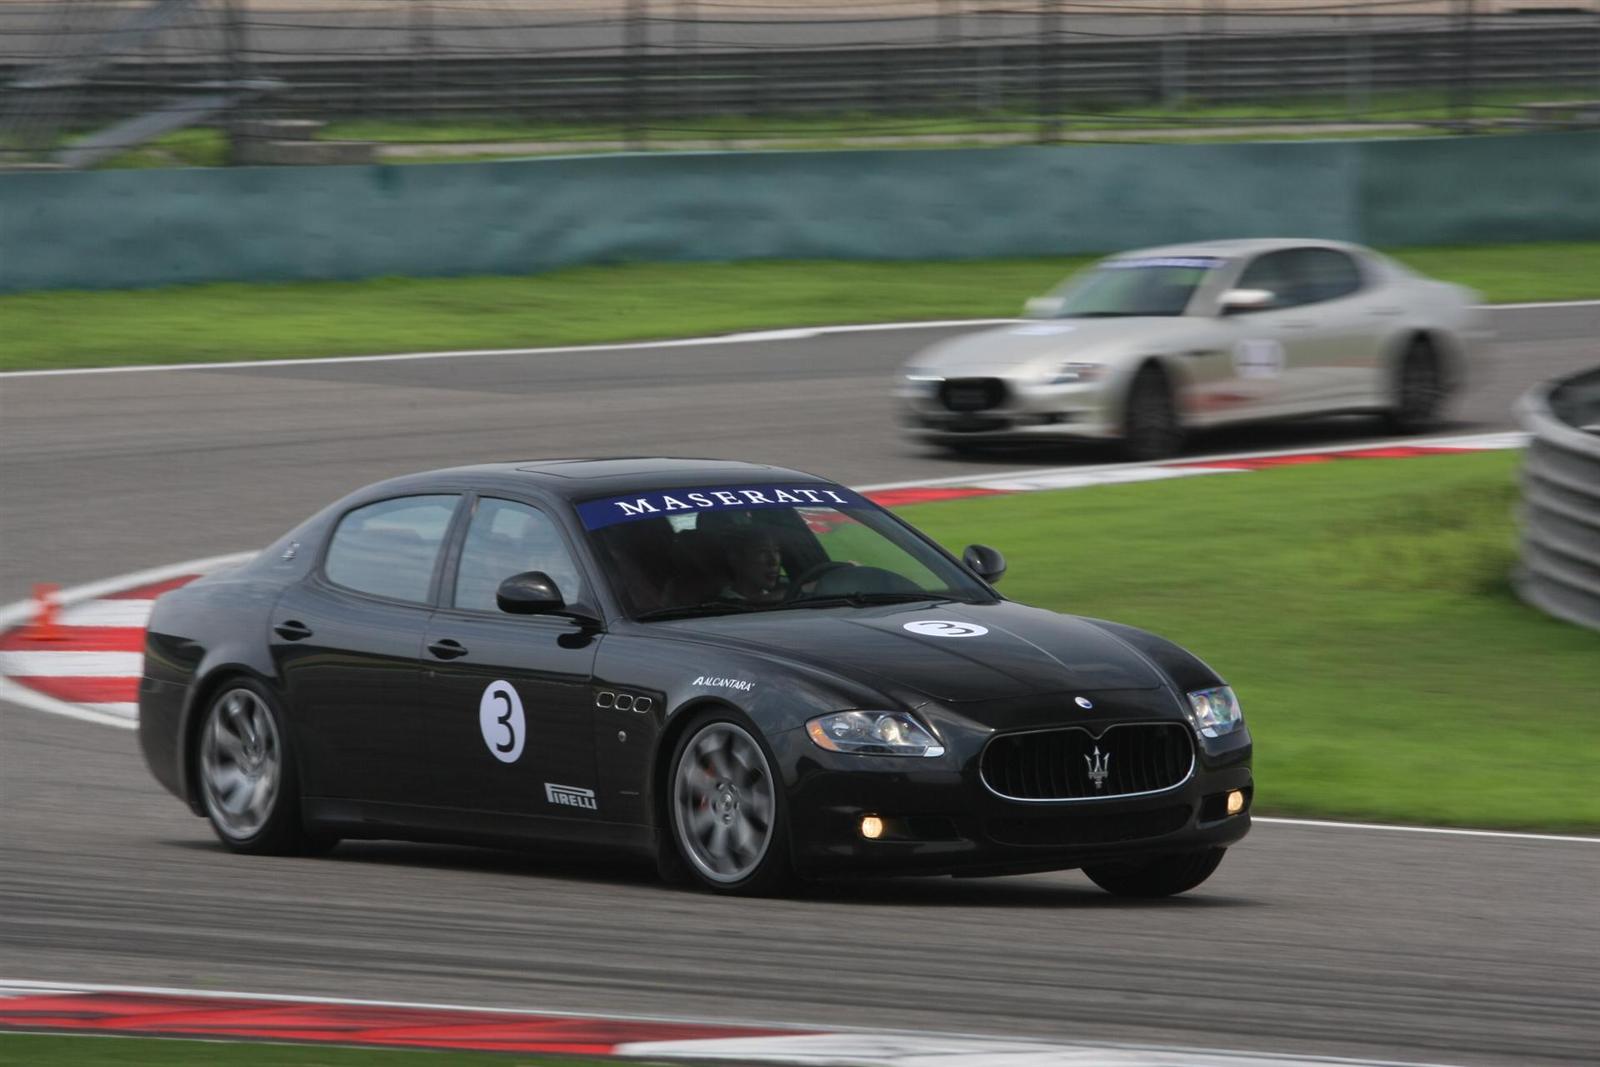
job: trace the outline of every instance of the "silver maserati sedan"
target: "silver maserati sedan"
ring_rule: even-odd
[[[1338,242],[1252,238],[1165,247],[1113,255],[1028,304],[1026,321],[947,340],[918,353],[902,370],[897,389],[903,426],[915,438],[959,451],[994,443],[1034,443],[1073,438],[1116,440],[1130,459],[1156,459],[1179,452],[1189,431],[1231,423],[1349,412],[1381,413],[1396,432],[1420,432],[1435,424],[1447,399],[1462,386],[1490,338],[1486,317],[1469,289],[1424,278],[1374,250]]]

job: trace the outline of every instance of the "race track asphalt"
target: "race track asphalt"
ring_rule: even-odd
[[[879,882],[818,886],[789,901],[724,900],[662,888],[645,871],[599,859],[382,844],[347,845],[322,860],[233,858],[145,773],[132,734],[6,706],[0,716],[0,977],[140,984],[1049,1036],[1477,1064],[1589,1063],[1600,1044],[1600,846],[1261,824],[1196,895],[1154,905],[1112,901],[1075,873],[982,881]],[[808,467],[856,484],[1106,459],[1097,449],[1015,454],[978,464],[929,455],[896,438],[886,390],[895,365],[938,333],[923,329],[656,350],[0,380],[0,600],[21,596],[36,579],[71,583],[261,544],[331,497],[379,477],[429,466],[536,455],[650,452],[736,456]],[[1599,361],[1600,307],[1496,312],[1503,341],[1495,368],[1464,397],[1452,433],[1507,428],[1509,403],[1534,381]],[[1202,440],[1202,450],[1354,442],[1380,433],[1368,420],[1344,419]]]

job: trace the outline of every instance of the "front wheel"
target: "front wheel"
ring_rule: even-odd
[[[683,870],[699,885],[717,892],[746,895],[771,894],[790,880],[786,810],[780,782],[776,779],[763,745],[743,723],[726,713],[708,715],[688,728],[673,757],[668,804],[672,835]]]
[[[1140,860],[1084,867],[1084,873],[1099,887],[1117,896],[1148,898],[1164,897],[1178,894],[1199,886],[1216,870],[1227,849],[1215,848],[1203,852],[1162,855]]]
[[[1123,416],[1121,450],[1126,459],[1136,461],[1151,461],[1167,458],[1177,454],[1183,445],[1184,431],[1179,417],[1175,397],[1165,374],[1156,364],[1149,364],[1139,370],[1129,388]]]
[[[217,837],[231,850],[255,854],[290,854],[325,850],[333,841],[308,836],[301,823],[298,785],[288,746],[286,728],[275,698],[265,687],[244,678],[227,683],[211,701],[200,727],[196,757],[202,805]]]

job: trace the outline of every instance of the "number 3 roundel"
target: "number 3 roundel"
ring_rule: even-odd
[[[515,762],[522,754],[525,737],[525,725],[524,710],[517,692],[509,682],[498,680],[487,686],[480,701],[479,718],[481,732],[488,749],[495,758],[506,763]]]

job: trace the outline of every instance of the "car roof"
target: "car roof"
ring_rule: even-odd
[[[773,482],[835,484],[827,479],[796,470],[755,463],[706,458],[640,456],[524,460],[446,468],[409,475],[368,486],[368,490],[411,492],[443,485],[538,489],[555,496],[573,500],[658,490],[697,487],[723,487],[765,485]]]
[[[1310,238],[1240,238],[1169,245],[1118,252],[1108,259],[1159,257],[1214,257],[1230,259],[1247,257],[1278,250],[1303,247],[1321,247],[1337,249],[1355,254],[1365,254],[1367,250],[1357,245],[1338,241]]]

